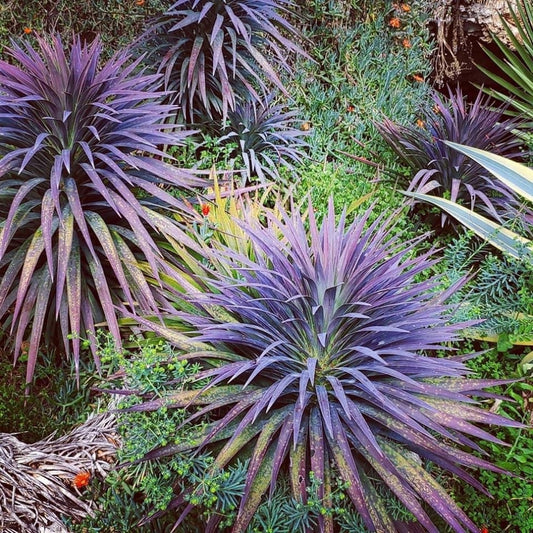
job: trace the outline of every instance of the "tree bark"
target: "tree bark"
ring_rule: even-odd
[[[516,12],[517,0],[439,0],[434,9],[431,26],[436,39],[437,49],[434,56],[434,80],[437,87],[459,81],[461,77],[469,76],[476,68],[474,64],[478,58],[484,55],[481,46],[490,46],[495,35],[506,44],[511,45],[502,19],[510,26],[514,34],[518,36],[518,32],[513,23],[509,6]]]

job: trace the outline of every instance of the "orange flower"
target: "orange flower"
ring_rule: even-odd
[[[136,0],[135,4],[138,6],[142,6],[145,2],[145,0]]]
[[[416,122],[417,126],[421,128],[425,128],[425,123],[422,119],[418,118]]]
[[[411,8],[408,4],[404,3],[403,2],[400,6],[401,10],[405,12],[409,12],[411,9]]]
[[[90,480],[91,474],[87,471],[81,471],[83,472],[79,472],[74,478],[73,480],[73,484],[77,489],[82,488],[88,485]]]
[[[201,211],[204,216],[208,216],[210,211],[210,208],[208,204],[202,204],[201,209]]]
[[[25,35],[26,34],[30,34],[32,31],[33,30],[29,27],[24,27],[23,31]]]
[[[414,74],[412,77],[414,81],[421,83],[424,82],[424,78],[421,76],[417,74]]]
[[[346,111],[347,109],[347,112],[351,113],[355,111],[355,106],[354,106],[350,104],[349,106],[348,104]]]
[[[392,28],[400,28],[401,26],[401,22],[399,18],[395,17],[394,17],[390,19],[389,24]]]
[[[303,131],[309,131],[311,127],[311,126],[310,122],[306,121],[301,124],[300,129]]]
[[[22,342],[21,347],[21,351],[22,355],[27,356],[29,351],[30,346],[30,342],[26,340]]]
[[[411,48],[411,43],[409,39],[406,38],[402,40],[402,44],[404,48]]]

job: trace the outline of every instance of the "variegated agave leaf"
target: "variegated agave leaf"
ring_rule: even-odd
[[[13,332],[16,360],[25,341],[29,341],[27,381],[31,381],[41,341],[61,346],[78,361],[81,336],[94,334],[95,324],[105,321],[119,344],[118,309],[126,305],[134,312],[140,310],[155,313],[166,304],[158,288],[149,285],[139,262],[144,260],[155,278],[164,261],[153,239],[155,233],[185,239],[183,233],[164,210],[181,210],[181,204],[160,185],[189,189],[204,183],[193,176],[162,161],[161,145],[180,144],[186,134],[164,123],[175,109],[160,103],[162,94],[154,90],[158,77],[144,74],[125,52],[117,54],[105,64],[100,64],[101,43],[97,40],[85,45],[76,37],[68,52],[58,36],[50,41],[38,37],[36,49],[29,44],[12,45],[10,62],[0,60],[0,317],[2,324]]]
[[[470,468],[500,469],[470,452],[479,450],[475,437],[500,442],[479,425],[488,424],[521,425],[480,407],[475,398],[495,396],[483,389],[499,384],[495,381],[470,379],[461,358],[431,356],[435,350],[446,350],[464,325],[448,323],[446,299],[454,287],[444,294],[437,291],[438,280],[416,281],[417,276],[436,262],[431,252],[415,256],[418,239],[403,243],[389,231],[395,219],[379,219],[367,228],[368,214],[348,226],[343,214],[337,224],[332,206],[320,227],[309,208],[309,232],[299,213],[268,217],[267,226],[252,221],[241,225],[252,245],[254,253],[243,255],[232,249],[211,250],[214,265],[223,261],[227,268],[205,272],[212,290],[189,296],[202,313],[180,313],[179,319],[193,327],[195,339],[203,344],[201,351],[186,351],[183,357],[205,362],[196,379],[209,381],[202,390],[180,392],[171,398],[175,405],[197,407],[186,424],[208,416],[209,424],[190,441],[189,449],[214,451],[214,470],[248,454],[250,458],[245,489],[232,532],[244,532],[263,496],[276,490],[276,481],[281,473],[290,478],[294,497],[305,502],[312,472],[326,508],[331,497],[331,480],[342,479],[350,498],[369,531],[392,532],[402,530],[388,517],[374,480],[379,479],[429,532],[439,533],[427,510],[432,507],[456,532],[477,532],[477,528],[424,465],[430,461],[483,491]],[[333,531],[333,519],[327,514],[319,517],[319,531]],[[232,320],[221,320],[209,312],[214,307],[224,309]],[[152,451],[150,458],[173,454],[172,446]],[[181,493],[171,506],[178,507],[187,499]],[[179,522],[193,507],[185,506]],[[157,326],[158,333],[165,334],[163,326]]]

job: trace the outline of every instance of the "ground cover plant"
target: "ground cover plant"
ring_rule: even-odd
[[[158,459],[188,450],[205,453],[214,448],[210,476],[235,465],[234,459],[248,460],[243,491],[231,529],[235,532],[245,531],[265,494],[275,495],[277,477],[286,471],[294,500],[305,503],[313,479],[317,487],[317,497],[325,510],[316,518],[319,531],[333,531],[331,480],[341,478],[348,496],[367,530],[402,531],[386,510],[372,479],[379,479],[427,531],[439,531],[423,505],[439,513],[454,531],[477,531],[477,527],[423,466],[426,459],[482,491],[482,487],[464,467],[499,469],[463,449],[480,450],[471,437],[500,441],[475,423],[521,426],[477,406],[471,396],[494,397],[484,389],[500,382],[467,379],[468,371],[461,359],[432,357],[422,352],[443,349],[465,325],[448,323],[444,294],[433,292],[437,280],[415,282],[415,277],[434,263],[429,252],[417,258],[412,255],[418,240],[405,243],[390,235],[391,220],[379,219],[365,230],[366,216],[346,227],[343,215],[337,225],[332,203],[321,227],[309,207],[309,233],[298,211],[269,216],[266,227],[251,219],[241,224],[253,253],[242,254],[220,245],[201,254],[206,261],[203,290],[184,298],[196,311],[180,306],[175,319],[180,326],[176,333],[142,319],[142,323],[172,341],[184,351],[179,359],[202,365],[193,381],[206,383],[200,391],[182,390],[130,408],[134,411],[195,407],[181,425],[196,424],[188,441],[158,446],[143,459]],[[187,486],[170,501],[169,509],[178,509],[179,525],[200,501],[194,496],[203,486]],[[216,531],[224,515],[211,513],[205,531]]]
[[[97,40],[85,45],[76,37],[69,48],[56,36],[51,42],[39,37],[37,49],[28,43],[10,49],[12,62],[0,61],[0,107],[2,114],[0,152],[2,159],[0,174],[1,219],[0,250],[0,314],[3,329],[13,334],[13,348],[15,361],[27,341],[27,382],[31,383],[40,343],[72,352],[77,365],[80,352],[80,336],[95,333],[95,324],[104,320],[119,344],[118,308],[125,302],[129,307],[155,311],[164,303],[156,288],[149,288],[139,261],[146,262],[151,273],[157,275],[162,257],[152,236],[155,232],[178,239],[183,237],[172,217],[160,211],[161,207],[179,210],[182,204],[157,184],[168,185],[184,190],[203,184],[201,180],[161,160],[159,145],[180,143],[184,135],[163,122],[174,110],[158,100],[161,95],[152,89],[158,77],[137,72],[138,62],[129,62],[128,53],[119,53],[100,66],[101,43]]]
[[[60,354],[45,353],[41,355],[41,363],[36,369],[34,377],[32,395],[28,397],[24,395],[26,384],[25,368],[21,365],[14,367],[11,360],[3,355],[0,359],[0,372],[3,378],[0,384],[0,433],[15,433],[20,440],[30,443],[44,439],[53,433],[63,434],[73,429],[73,427],[83,422],[92,409],[90,388],[95,372],[94,364],[81,365],[80,374],[80,388],[76,383],[76,372],[72,362],[65,363]]]
[[[457,320],[477,319],[483,321],[469,331],[469,335],[498,345],[501,351],[515,347],[527,347],[533,345],[533,301],[532,296],[533,266],[530,262],[500,254],[487,243],[481,242],[474,232],[462,234],[451,240],[443,253],[445,277],[451,281],[463,276],[469,276],[469,280],[454,297],[459,307],[455,316]],[[531,356],[516,370],[528,374],[531,368]]]
[[[337,209],[374,190],[381,199],[379,210],[400,206],[403,202],[401,195],[396,195],[391,187],[376,187],[374,182],[385,176],[367,161],[380,162],[385,169],[405,172],[405,167],[383,140],[370,117],[376,120],[384,115],[393,117],[404,124],[416,123],[419,118],[419,111],[428,100],[428,86],[424,81],[431,75],[428,61],[433,47],[423,20],[430,14],[425,3],[409,3],[407,12],[397,4],[380,3],[374,6],[359,2],[357,6],[343,2],[333,2],[328,4],[314,3],[305,10],[306,35],[309,39],[308,53],[316,63],[300,59],[296,63],[296,76],[291,80],[292,94],[305,122],[301,125],[309,132],[307,139],[311,161],[299,168],[296,194],[300,199],[310,192],[318,211],[325,209],[328,198],[333,192]],[[401,27],[389,24],[396,19]]]
[[[90,2],[79,0],[57,0],[53,1],[27,0],[21,2],[17,0],[7,0],[0,8],[0,48],[4,54],[4,48],[9,46],[12,39],[25,38],[33,39],[35,35],[52,35],[59,34],[65,42],[70,41],[73,33],[80,35],[83,40],[92,41],[97,35],[103,41],[103,56],[108,59],[118,48],[130,44],[145,28],[145,23],[170,6],[172,0],[134,0],[126,2],[122,0],[94,0]]]

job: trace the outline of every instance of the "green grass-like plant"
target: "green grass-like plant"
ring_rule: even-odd
[[[510,112],[528,119],[527,127],[530,128],[533,123],[533,2],[529,0],[518,0],[515,7],[509,6],[510,20],[500,17],[507,37],[511,45],[506,44],[498,35],[492,35],[492,40],[496,43],[501,56],[485,48],[484,51],[499,70],[499,72],[478,65],[479,69],[498,85],[499,89],[484,88],[485,92],[500,101],[510,104]]]

